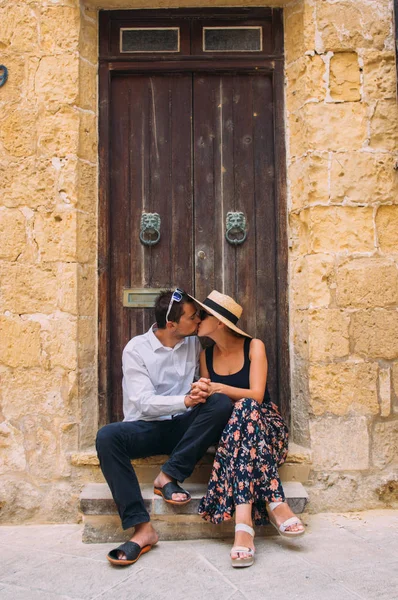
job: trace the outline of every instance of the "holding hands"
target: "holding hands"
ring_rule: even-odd
[[[197,381],[191,384],[191,393],[185,397],[185,405],[188,407],[193,407],[201,403],[205,403],[208,397],[216,392],[216,384],[212,383],[210,379],[203,377]]]

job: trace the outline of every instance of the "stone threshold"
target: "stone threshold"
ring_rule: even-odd
[[[195,483],[183,485],[191,495],[192,499],[189,503],[183,506],[171,505],[167,503],[159,496],[154,494],[153,489],[153,485],[147,484],[141,485],[141,490],[146,508],[151,516],[187,514],[197,514],[199,503],[206,490],[206,485]],[[107,484],[95,483],[86,484],[80,496],[80,510],[85,515],[104,515],[117,514],[117,509]],[[303,485],[298,482],[284,482],[283,487],[287,500],[292,509],[296,513],[302,513],[308,501],[308,495]]]
[[[285,463],[280,467],[279,472],[282,481],[289,482],[291,481],[304,483],[308,481],[311,465],[311,458],[309,450],[292,443],[289,446],[289,452]],[[144,484],[149,483],[155,478],[159,469],[168,459],[168,455],[158,455],[150,457],[131,460],[131,462],[135,469],[139,481]],[[198,462],[192,475],[187,481],[203,483],[207,482],[210,474],[212,464],[214,459],[215,447],[210,447],[202,459]],[[93,468],[99,471],[99,462],[95,449],[90,449],[82,452],[71,453],[70,460],[73,466],[82,468],[89,467]]]
[[[95,448],[70,454],[70,461],[73,466],[100,466]],[[286,463],[293,464],[311,464],[311,456],[309,450],[296,444],[292,443],[289,446],[289,450]],[[131,460],[133,466],[157,466],[162,464],[167,460],[168,456],[166,455],[158,455],[150,457]],[[211,464],[213,460],[215,452],[215,447],[213,446],[208,449],[206,455],[197,464]]]
[[[197,513],[199,503],[206,490],[206,484],[183,484],[192,496],[191,502],[184,506],[175,506],[165,503],[162,498],[153,494],[153,485],[143,485],[141,487],[145,504],[152,521],[162,540],[200,539],[229,537],[233,535],[234,529],[234,520],[227,521],[219,525],[213,525],[205,522]],[[82,491],[80,498],[80,509],[83,514],[84,529],[83,534],[83,541],[87,543],[119,542],[130,539],[133,530],[123,531],[120,525],[120,520],[110,490],[106,484],[87,484]],[[302,513],[308,501],[308,495],[303,485],[298,482],[285,482],[283,485],[287,501],[296,514]],[[261,535],[270,535],[276,531],[269,526],[256,528],[256,534]]]

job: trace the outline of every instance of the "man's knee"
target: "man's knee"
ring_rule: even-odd
[[[212,395],[207,399],[207,403],[211,405],[216,415],[220,417],[220,419],[228,420],[233,410],[233,403],[227,395],[218,393]]]
[[[107,452],[114,447],[118,440],[120,433],[119,423],[112,423],[104,426],[98,431],[96,439],[96,448],[98,454],[102,453]]]

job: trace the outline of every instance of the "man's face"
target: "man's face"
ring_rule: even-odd
[[[183,309],[183,313],[178,323],[175,323],[175,334],[182,338],[189,336],[196,335],[198,330],[198,326],[200,322],[200,319],[195,306],[194,303],[184,303],[182,307]]]

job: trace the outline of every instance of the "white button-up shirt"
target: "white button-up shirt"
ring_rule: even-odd
[[[142,420],[147,421],[169,419],[174,415],[187,411],[184,401],[186,395],[190,393],[191,384],[199,374],[199,368],[198,364],[201,347],[198,338],[194,336],[186,337],[173,348],[164,346],[155,335],[152,327],[145,334],[137,336],[130,340],[124,349],[122,357],[123,375],[123,401],[124,421],[133,421]]]

